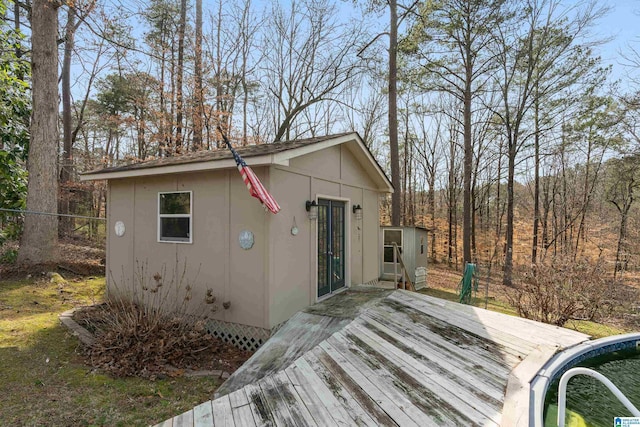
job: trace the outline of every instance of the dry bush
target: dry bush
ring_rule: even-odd
[[[203,352],[214,354],[222,350],[225,344],[208,333],[206,326],[207,315],[216,310],[216,299],[211,289],[207,290],[203,301],[193,302],[193,286],[186,278],[186,267],[180,268],[176,262],[173,272],[167,276],[165,267],[161,272],[150,275],[146,265],[138,265],[134,287],[115,287],[106,303],[85,314],[83,323],[95,334],[96,342],[86,351],[92,366],[99,367],[117,376],[134,376],[153,377],[160,373],[169,373],[179,369],[188,369],[196,365]]]
[[[603,259],[596,260],[582,259],[575,260],[568,258],[557,257],[549,261],[534,265],[528,270],[518,272],[518,286],[506,293],[510,303],[517,310],[519,315],[523,317],[556,325],[562,326],[570,319],[590,320],[597,320],[612,313],[617,306],[624,303],[623,292],[619,292],[623,288],[622,284],[606,273]]]

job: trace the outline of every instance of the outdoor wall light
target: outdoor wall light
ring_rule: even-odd
[[[308,219],[313,220],[317,219],[318,215],[318,206],[315,200],[311,201],[306,201],[306,210],[308,213]]]
[[[358,204],[359,205],[353,205],[352,210],[355,215],[356,220],[361,220],[363,217],[363,211],[362,207]]]

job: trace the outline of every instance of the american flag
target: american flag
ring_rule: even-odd
[[[275,214],[280,211],[280,207],[276,201],[261,183],[259,179],[238,153],[234,149],[227,138],[219,127],[218,128],[225,143],[232,153],[237,165],[237,167],[248,190],[251,195],[259,200],[263,204],[264,208]]]

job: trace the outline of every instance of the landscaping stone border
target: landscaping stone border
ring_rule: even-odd
[[[70,330],[72,334],[78,337],[83,344],[90,346],[94,344],[95,340],[94,336],[87,330],[78,324],[73,318],[74,313],[81,307],[68,310],[59,315],[59,318],[62,324],[66,326]]]

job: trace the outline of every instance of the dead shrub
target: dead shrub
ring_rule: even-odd
[[[576,260],[562,257],[557,257],[549,261],[533,265],[527,270],[518,272],[519,282],[515,287],[507,292],[507,297],[510,303],[517,311],[519,315],[523,317],[556,325],[561,327],[569,320],[597,320],[610,314],[615,308],[625,302],[615,293],[622,288],[621,284],[606,273],[603,258],[595,261],[584,258]]]
[[[201,301],[193,301],[193,285],[186,278],[186,266],[180,267],[177,262],[172,272],[168,275],[165,267],[159,272],[150,275],[146,264],[137,264],[134,287],[113,286],[107,302],[93,310],[91,314],[84,316],[84,322],[95,333],[96,342],[86,351],[92,366],[101,368],[117,376],[134,376],[153,377],[161,373],[171,373],[178,369],[189,369],[197,363],[203,351],[214,354],[220,351],[226,345],[208,333],[205,323],[208,315],[216,310],[216,299],[211,289],[207,289]]]

